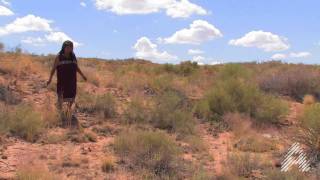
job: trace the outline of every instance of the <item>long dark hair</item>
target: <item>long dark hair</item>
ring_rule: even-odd
[[[62,47],[59,53],[59,55],[63,55],[64,53],[65,48],[69,46],[72,47],[73,47],[73,42],[69,40],[67,40],[63,42]],[[74,53],[75,52],[71,52],[70,56],[73,60],[77,58],[76,57]]]

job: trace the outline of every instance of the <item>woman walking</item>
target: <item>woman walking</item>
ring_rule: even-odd
[[[77,59],[73,51],[73,43],[70,41],[65,41],[62,46],[61,51],[60,51],[55,59],[55,61],[51,71],[49,81],[48,79],[47,85],[49,85],[56,70],[57,70],[57,86],[56,91],[57,89],[58,103],[58,109],[61,110],[63,101],[64,102],[68,102],[68,105],[70,109],[75,101],[75,99],[77,91],[77,72],[81,75],[84,80],[86,81],[87,79],[80,69],[77,63]]]

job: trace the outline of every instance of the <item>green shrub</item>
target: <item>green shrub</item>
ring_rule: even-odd
[[[150,120],[150,113],[148,113],[148,111],[147,107],[143,104],[142,100],[137,97],[135,97],[128,105],[124,113],[124,121],[127,123],[144,123]]]
[[[234,79],[230,79],[230,80],[218,83],[216,85],[212,91],[207,95],[210,111],[215,115],[221,116],[228,112],[233,112],[237,111],[241,113],[246,113],[251,115],[253,112],[256,105],[257,100],[259,97],[259,90],[253,85]]]
[[[114,117],[116,113],[116,108],[115,110],[116,105],[114,97],[109,93],[103,95],[102,96],[98,96],[96,100],[95,109],[96,111],[101,113],[103,114],[105,118],[110,118]]]
[[[114,117],[116,113],[116,108],[115,110],[116,104],[114,98],[111,94],[107,93],[107,94],[97,96],[89,93],[87,92],[80,92],[79,98],[77,100],[77,105],[78,109],[82,112],[91,113],[100,113],[106,118],[110,118]]]
[[[146,169],[156,175],[161,177],[167,175],[174,176],[176,172],[176,165],[180,151],[174,141],[170,137],[165,134],[161,132],[141,131],[132,131],[128,132],[124,132],[117,137],[116,136],[114,145],[116,153],[124,160],[137,170]]]
[[[188,110],[186,106],[185,97],[175,92],[171,91],[170,91],[158,97],[155,101],[156,105],[153,110],[152,114],[151,121],[157,128],[164,129],[174,132],[178,132],[181,135],[185,135],[192,134],[194,131],[194,127],[195,123],[192,115]]]
[[[192,111],[193,111],[193,112],[195,116],[196,117],[200,119],[212,119],[212,117],[210,117],[212,113],[211,113],[209,104],[207,100],[208,99],[203,99],[201,100],[196,103],[195,104]]]
[[[154,78],[150,79],[149,85],[151,88],[152,89],[156,92],[160,94],[164,92],[172,89],[172,76],[166,74],[162,74],[162,75],[157,76]]]
[[[262,123],[278,123],[284,116],[288,114],[289,110],[288,105],[287,103],[273,96],[269,95],[262,95],[261,98],[260,102],[256,108],[255,112],[253,115],[257,121],[261,122]]]
[[[318,155],[318,156],[320,160],[320,120],[319,122],[320,116],[320,103],[318,103],[305,107],[303,114],[301,118],[301,125],[303,129],[303,142],[307,145]]]
[[[174,73],[179,75],[186,76],[193,74],[199,67],[197,63],[198,62],[184,61],[177,65],[168,64],[164,64],[163,67],[164,71],[171,73]]]
[[[279,121],[287,112],[287,105],[281,101],[270,95],[267,95],[260,91],[257,85],[251,82],[249,78],[250,71],[247,70],[239,65],[227,65],[218,73],[219,78],[212,89],[208,92],[204,99],[196,106],[194,111],[198,116],[206,119],[210,121],[215,120],[221,120],[223,115],[227,113],[231,113],[236,112],[242,113],[254,118],[259,122],[264,122],[275,123]]]
[[[219,72],[218,77],[218,79],[223,80],[238,79],[247,80],[252,74],[252,73],[249,69],[244,67],[243,65],[239,64],[227,64],[223,66],[222,67]]]
[[[45,125],[42,119],[40,114],[34,111],[31,106],[23,104],[17,106],[14,111],[10,112],[9,116],[9,120],[10,122],[8,124],[10,132],[11,132],[15,135],[19,136],[27,140],[28,141],[34,141],[39,134],[41,133],[44,128]]]

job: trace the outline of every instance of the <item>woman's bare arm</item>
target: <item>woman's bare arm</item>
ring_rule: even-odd
[[[77,66],[77,71],[82,77],[86,82],[87,80],[86,76],[82,73],[82,72],[78,65]]]
[[[47,83],[48,86],[51,82],[52,80],[52,78],[56,70],[56,68],[58,64],[59,60],[58,55],[55,59],[53,66],[51,70],[49,79]]]

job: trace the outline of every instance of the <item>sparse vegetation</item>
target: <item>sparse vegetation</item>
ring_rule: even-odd
[[[115,140],[115,150],[120,157],[124,159],[127,163],[131,164],[137,170],[141,168],[143,169],[147,169],[154,174],[158,176],[175,176],[176,172],[176,164],[178,160],[178,156],[180,152],[179,149],[173,140],[168,136],[162,132],[138,131],[133,131],[129,132],[125,132],[118,136]]]
[[[303,104],[307,106],[314,104],[316,101],[314,97],[315,96],[309,95],[305,95],[303,99]]]
[[[108,173],[109,173],[115,170],[115,163],[113,158],[111,157],[105,157],[102,162],[101,168],[103,172]]]
[[[281,69],[275,73],[266,75],[261,78],[260,82],[260,86],[264,91],[269,92],[275,93],[286,96],[289,96],[299,101],[302,101],[303,97],[308,94],[313,95],[319,99],[319,90],[320,86],[319,77],[319,72],[312,68],[301,65],[300,67],[298,66],[290,68]]]
[[[117,178],[120,174],[123,178],[152,179],[287,179],[308,179],[306,175],[293,171],[283,173],[270,164],[265,163],[277,161],[281,153],[276,150],[284,148],[283,142],[277,139],[288,138],[295,129],[301,127],[289,123],[301,122],[304,135],[302,140],[319,158],[320,146],[319,142],[320,128],[318,121],[320,117],[318,82],[316,78],[320,72],[318,66],[312,66],[285,64],[279,62],[261,63],[225,64],[215,66],[201,65],[191,62],[184,62],[178,65],[168,64],[155,64],[142,60],[130,59],[121,61],[115,60],[79,59],[79,65],[83,67],[88,79],[86,84],[79,78],[75,115],[79,121],[79,129],[59,128],[59,116],[55,107],[56,99],[49,99],[55,96],[55,83],[45,89],[44,85],[55,56],[28,55],[23,52],[0,53],[0,163],[18,159],[26,160],[35,159],[47,164],[50,171],[76,179],[80,176],[84,179]],[[18,169],[17,179],[50,179],[53,174],[46,170]],[[39,155],[33,151],[35,147],[39,147]],[[220,167],[224,175],[217,177]],[[22,101],[33,104],[33,106],[21,103]],[[42,144],[26,143],[25,140]],[[291,112],[287,117],[289,103]],[[50,147],[54,151],[46,151]],[[303,100],[303,104],[297,102]],[[277,126],[272,126],[280,122]]]
[[[319,122],[320,114],[320,103],[317,103],[306,107],[301,118],[301,125],[303,129],[303,143],[309,146],[313,152],[318,158],[319,161],[320,159],[320,120]]]
[[[38,135],[43,131],[44,127],[44,123],[42,119],[40,114],[34,111],[30,105],[25,104],[21,104],[14,108],[14,110],[9,111],[11,110],[6,109],[2,110],[0,122],[0,126],[2,131],[9,132],[15,135],[25,139],[28,141],[35,141]]]
[[[270,169],[272,170],[268,170],[265,174],[266,174],[266,178],[264,179],[271,180],[304,180],[311,179],[308,177],[297,169],[290,170],[289,172],[281,172],[280,170],[276,169]]]
[[[40,168],[32,168],[28,167],[30,168],[21,168],[17,171],[16,175],[16,179],[19,180],[45,180],[43,179],[49,180],[53,180],[60,179],[62,178],[56,175],[55,175],[47,170]]]
[[[221,120],[224,114],[232,112],[237,112],[246,114],[254,118],[257,122],[266,123],[275,123],[279,122],[282,117],[287,114],[288,108],[286,104],[272,95],[267,95],[260,91],[258,87],[254,84],[249,81],[248,77],[250,73],[247,69],[244,68],[239,65],[235,65],[231,64],[224,67],[221,71],[219,75],[219,79],[203,100],[196,105],[195,112],[198,116],[206,119],[210,121],[215,120]]]
[[[266,138],[262,137],[259,137],[259,136],[255,134],[249,137],[242,137],[238,142],[234,144],[235,147],[242,151],[247,152],[254,152],[261,153],[266,152],[273,151],[277,149],[275,142]]]
[[[113,94],[108,93],[97,97],[95,105],[95,110],[100,113],[102,113],[105,118],[110,118],[114,117],[116,113],[116,111],[115,107],[116,107],[115,101],[112,95]]]
[[[150,119],[150,108],[143,103],[143,101],[142,97],[134,97],[131,102],[130,101],[124,113],[124,122],[131,124],[134,123],[145,123],[149,121]]]
[[[226,177],[223,178],[227,179],[232,177],[233,178],[254,178],[254,173],[258,171],[258,172],[262,172],[266,165],[262,163],[258,156],[253,155],[249,153],[235,153],[237,152],[233,153],[228,156],[227,165],[225,171]]]
[[[100,95],[96,96],[91,94],[87,92],[80,92],[80,94],[77,102],[77,106],[78,106],[80,111],[90,113],[95,113],[95,112],[103,115],[103,117],[107,118],[111,118],[115,116],[116,114],[116,106],[115,101],[112,95],[108,93],[103,95]]]
[[[0,84],[0,101],[4,101],[7,104],[12,105],[16,105],[20,103],[21,101],[21,99],[6,87]]]
[[[186,102],[183,95],[177,93],[177,92],[173,91],[169,91],[158,97],[155,101],[156,104],[153,110],[151,120],[155,127],[162,129],[165,129],[169,131],[180,133],[182,135],[194,134],[194,126],[195,122],[193,118],[191,113],[188,110],[186,106]]]

